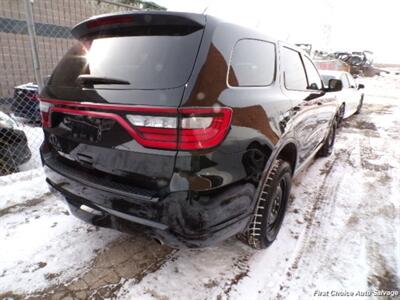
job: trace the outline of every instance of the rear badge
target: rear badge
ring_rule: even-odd
[[[52,133],[49,137],[49,142],[57,152],[61,152],[62,150],[62,148],[57,136],[56,136],[53,134]]]

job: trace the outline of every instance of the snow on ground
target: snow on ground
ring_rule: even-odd
[[[44,184],[45,178],[42,168],[34,169],[34,170],[17,173],[7,176],[0,177],[1,198],[0,207],[0,211],[22,203],[23,204],[44,194],[49,192],[47,185]],[[27,187],[29,187],[29,192],[27,192]]]
[[[370,78],[362,78],[356,81],[364,82],[366,87],[365,91],[368,96],[366,101],[369,103],[381,103],[392,104],[397,105],[400,100],[400,75],[384,74],[381,76],[377,76]]]
[[[287,215],[277,241],[267,250],[255,251],[233,238],[214,247],[206,249],[173,251],[139,234],[129,236],[105,229],[96,229],[68,215],[65,205],[47,191],[41,171],[31,171],[0,178],[0,299],[3,295],[15,297],[33,294],[37,299],[48,298],[100,299],[107,298],[130,299],[264,299],[317,299],[324,292],[336,291],[353,293],[379,290],[388,291],[400,291],[400,158],[400,91],[400,81],[395,76],[362,79],[366,86],[365,106],[362,113],[345,121],[338,134],[334,153],[331,157],[316,160],[295,179]],[[371,295],[346,299],[395,299],[395,297]]]
[[[29,161],[28,161],[19,167],[20,171],[25,171],[37,168],[41,166],[41,163],[39,149],[44,139],[43,135],[43,131],[41,127],[33,127],[32,125],[20,123],[17,129],[23,130],[27,136],[28,142],[28,146],[31,151],[32,155]]]
[[[65,205],[55,196],[51,195],[45,183],[44,176],[40,170],[34,170],[0,178],[1,195],[0,220],[0,239],[1,243],[0,268],[0,293],[7,291],[27,293],[70,279],[84,271],[88,262],[95,256],[97,250],[103,248],[111,241],[117,238],[120,234],[110,230],[103,230],[99,231],[71,217]]]

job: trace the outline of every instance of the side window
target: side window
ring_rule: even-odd
[[[315,89],[317,90],[322,89],[322,85],[320,76],[317,70],[311,60],[307,57],[303,56],[305,58],[304,61],[305,68],[307,73],[308,81],[308,88],[311,89]]]
[[[230,86],[239,87],[264,86],[270,85],[274,81],[275,73],[275,46],[273,43],[256,40],[246,39],[238,41],[233,50],[229,71],[228,80]]]
[[[349,82],[350,86],[354,88],[357,86],[357,85],[352,75],[351,74],[347,74],[347,75]]]
[[[307,80],[305,72],[301,58],[300,53],[294,50],[284,47],[282,49],[282,57],[283,67],[285,86],[288,90],[307,90]]]
[[[349,80],[348,79],[346,75],[347,74],[342,73],[344,74],[340,77],[340,81],[341,80],[343,84],[343,88],[349,88],[350,86]]]

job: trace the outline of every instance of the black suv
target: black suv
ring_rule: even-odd
[[[49,185],[64,196],[73,214],[92,224],[127,231],[142,230],[159,241],[175,247],[204,247],[238,234],[256,248],[265,248],[275,240],[282,222],[293,176],[317,153],[323,156],[330,155],[334,141],[338,106],[329,92],[341,89],[341,82],[333,79],[327,89],[323,87],[319,74],[308,56],[295,48],[251,30],[206,15],[168,12],[135,12],[94,17],[75,26],[71,31],[77,42],[59,63],[40,96],[40,106],[45,136],[41,151]]]

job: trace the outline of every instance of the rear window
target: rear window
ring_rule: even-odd
[[[127,84],[96,84],[92,87],[99,89],[103,88],[112,89],[167,89],[182,86],[187,82],[192,71],[200,44],[203,30],[202,29],[183,34],[171,33],[160,35],[151,35],[99,37],[77,42],[65,55],[56,68],[48,84],[52,86],[77,87],[76,79],[81,75],[87,75],[117,79],[130,82]]]

